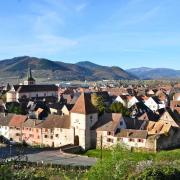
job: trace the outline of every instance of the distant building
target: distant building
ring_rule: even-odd
[[[36,98],[39,99],[47,98],[52,97],[58,97],[58,87],[55,85],[48,85],[50,84],[44,85],[40,85],[42,84],[37,85],[35,82],[35,80],[32,76],[32,73],[30,68],[28,72],[27,80],[25,80],[23,85],[13,85],[10,90],[6,93],[6,102],[16,102],[20,100],[21,98],[34,99]]]

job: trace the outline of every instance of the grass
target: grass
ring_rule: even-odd
[[[132,152],[121,147],[115,147],[114,149],[110,150],[102,150],[102,161],[99,160],[96,165],[92,167],[88,173],[89,180],[94,178],[97,179],[107,178],[105,179],[126,179],[129,177],[135,176],[140,174],[147,170],[147,172],[152,173],[157,171],[157,173],[162,170],[161,174],[162,173],[170,168],[172,171],[176,171],[175,167],[176,168],[177,168],[179,174],[180,168],[180,149],[164,151],[159,152],[155,153],[143,152]],[[93,149],[83,153],[86,155],[90,157],[95,157],[99,158],[101,154],[101,150],[97,149]],[[152,171],[149,172],[148,169],[152,167]],[[161,169],[157,169],[157,167],[159,168]]]
[[[122,159],[127,159],[125,158],[131,159],[135,161],[147,160],[164,161],[171,161],[180,159],[180,149],[170,150],[166,150],[155,153],[145,152],[131,152],[127,150],[126,151],[122,151],[120,148],[118,153],[121,153]],[[82,155],[88,155],[86,156],[100,158],[101,156],[101,150],[99,149],[92,149],[87,151]],[[103,148],[102,153],[102,158],[108,158],[112,156],[114,152],[113,150],[108,149],[104,150]]]

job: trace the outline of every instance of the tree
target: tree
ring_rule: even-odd
[[[129,116],[130,114],[129,110],[125,107],[124,107],[122,103],[118,102],[115,102],[111,104],[110,109],[109,107],[110,112],[115,113],[120,113],[124,116]]]
[[[95,106],[99,113],[100,114],[101,114],[105,111],[105,107],[106,107],[102,96],[99,96],[95,93],[94,92],[91,96],[91,101],[94,106]]]

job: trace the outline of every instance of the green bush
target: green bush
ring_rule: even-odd
[[[180,178],[180,170],[177,169],[177,168],[169,166],[155,166],[144,170],[141,174],[137,175],[135,178],[131,178],[134,179],[139,180],[143,179],[147,179],[156,180],[156,179],[161,180],[165,180],[163,179],[170,180],[177,180],[175,179],[179,180]]]

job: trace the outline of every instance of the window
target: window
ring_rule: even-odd
[[[143,139],[138,139],[138,143],[139,142],[143,143]]]
[[[45,132],[48,132],[48,129],[45,129]]]
[[[59,136],[59,134],[57,134],[54,136],[58,138]]]
[[[39,132],[38,128],[37,130],[36,128],[36,132]]]
[[[16,136],[20,136],[20,134],[18,133],[16,133]]]
[[[134,139],[130,138],[129,140],[130,142],[134,142]]]
[[[107,142],[112,142],[113,144],[113,139],[109,138],[107,138]]]
[[[46,135],[44,135],[44,138],[48,138],[48,136]]]
[[[53,136],[50,136],[51,139],[53,139]]]
[[[123,125],[123,121],[122,122],[121,120],[120,125]]]
[[[107,132],[107,135],[111,135],[111,132]]]
[[[37,139],[40,139],[40,136],[38,134]]]

